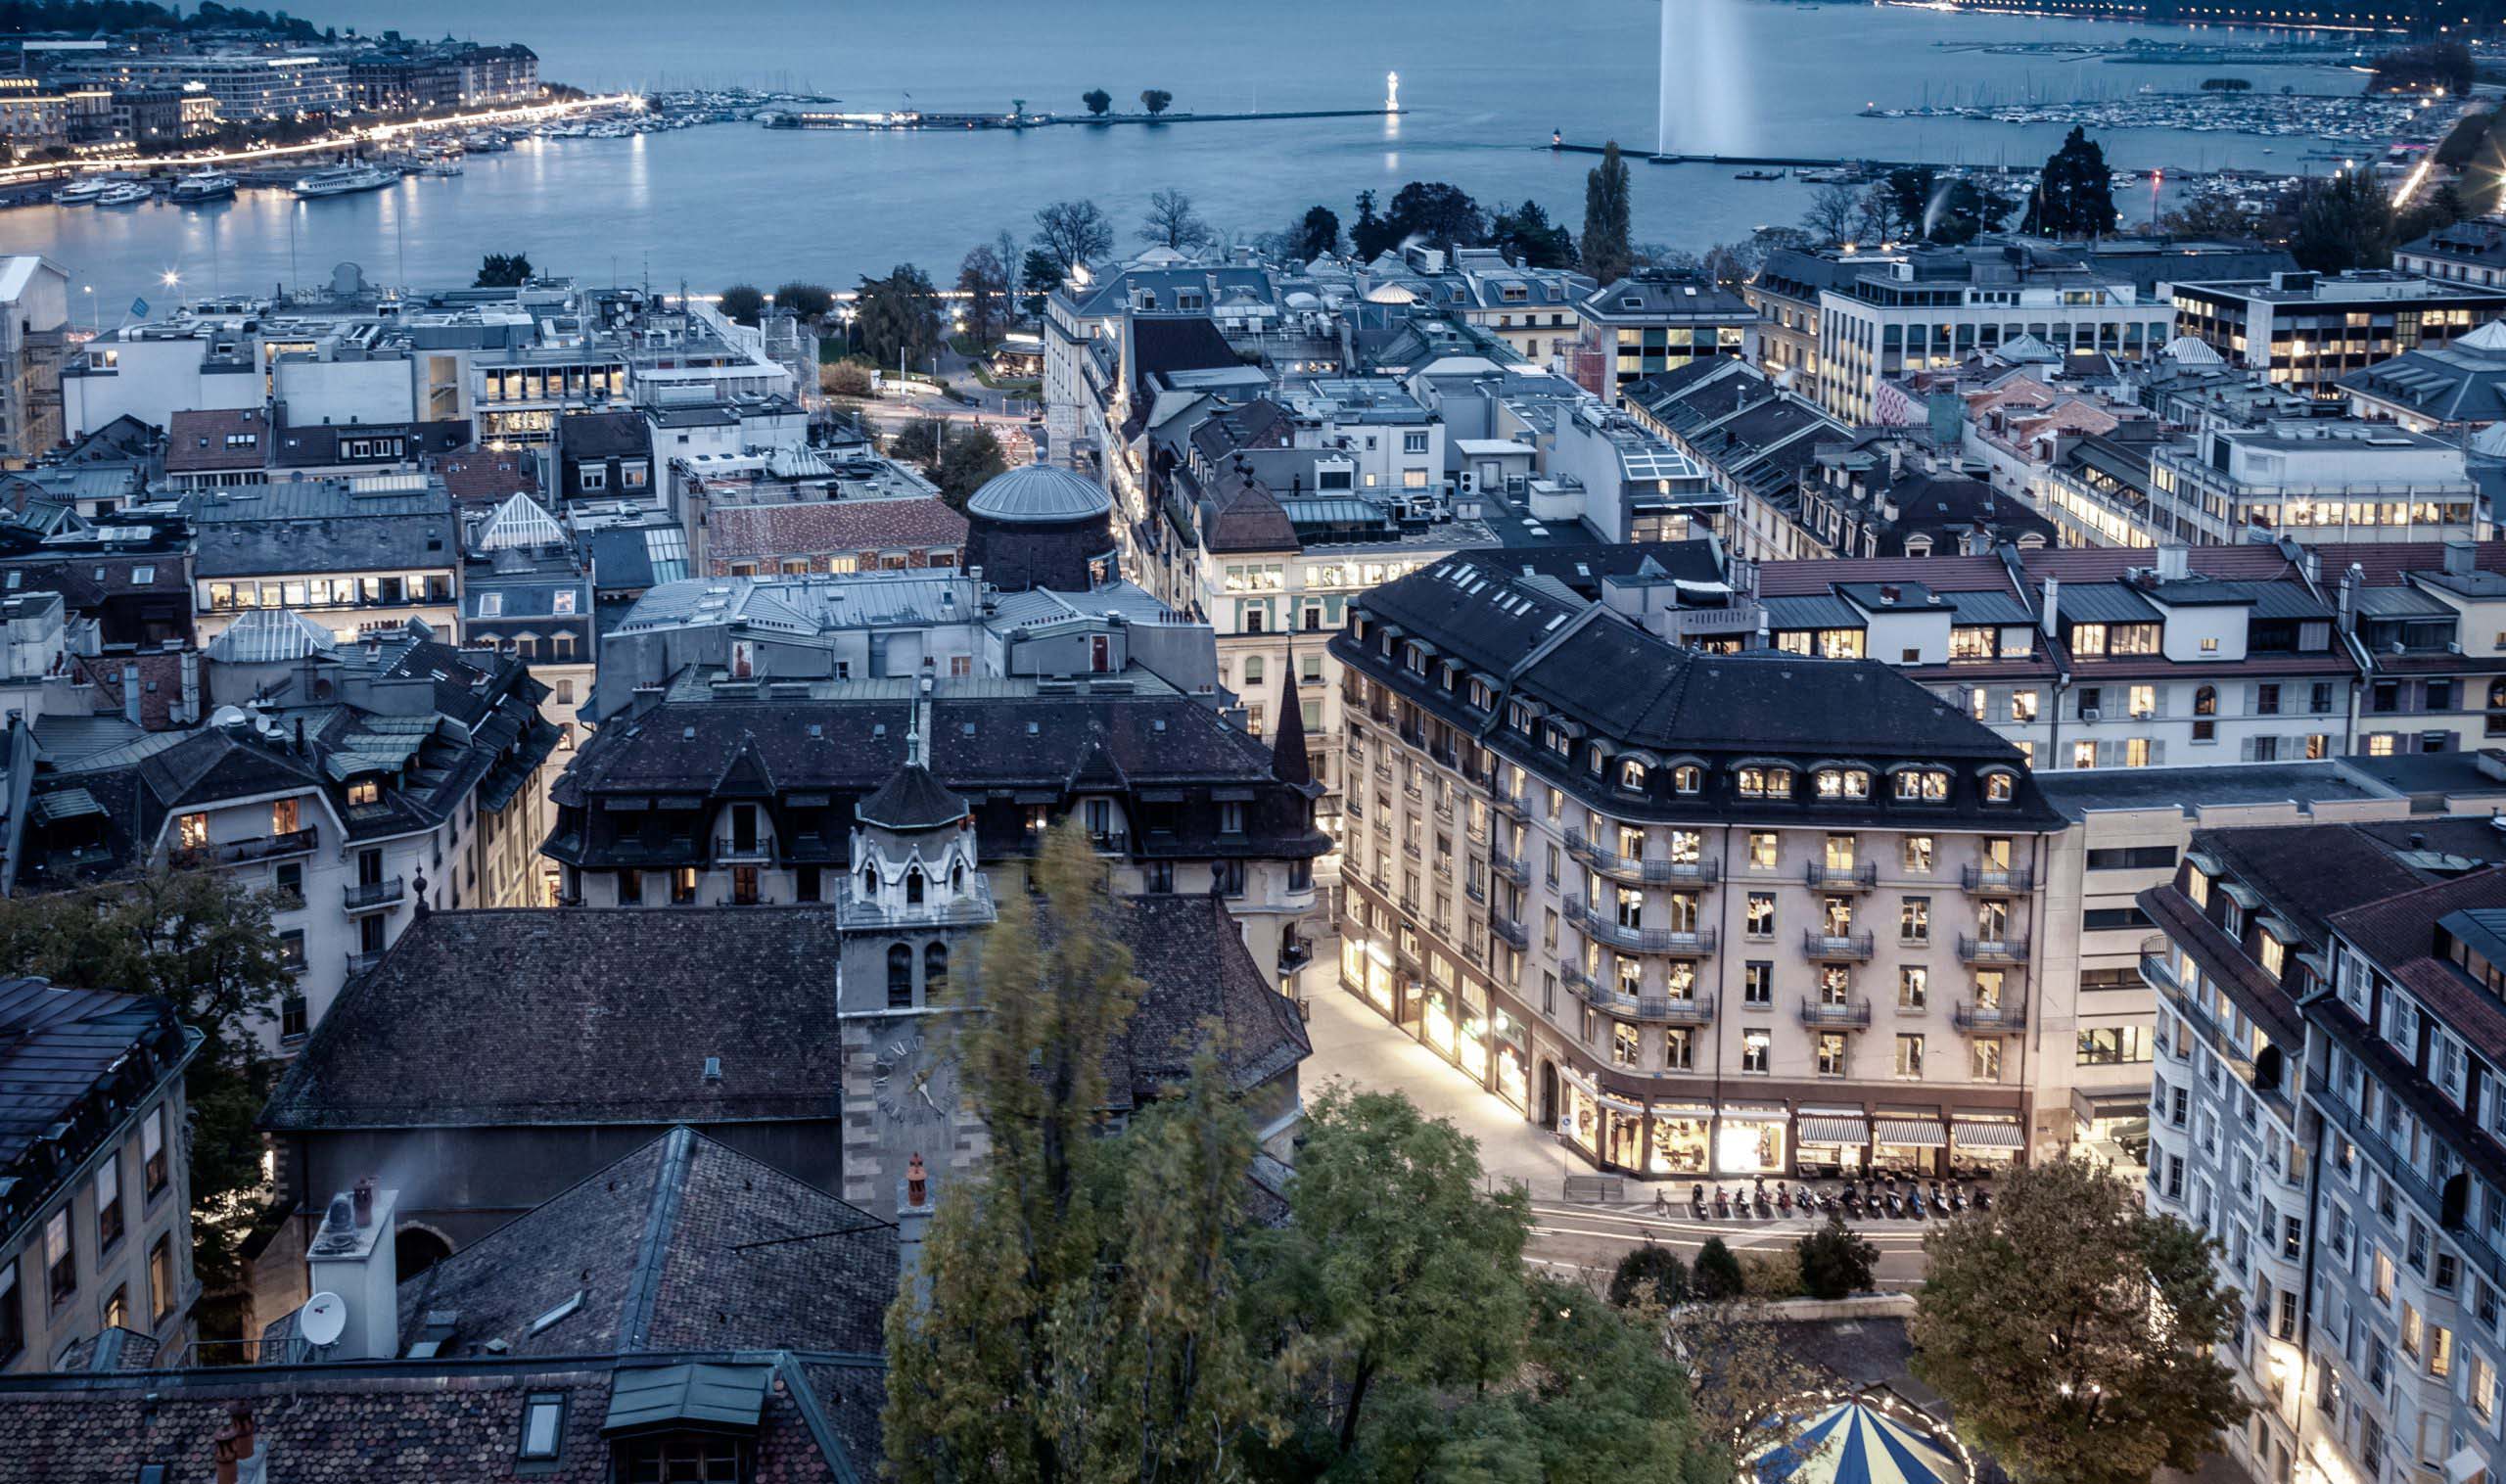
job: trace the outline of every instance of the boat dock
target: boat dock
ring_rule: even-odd
[[[1103,115],[929,113],[918,111],[856,113],[827,110],[775,111],[759,116],[766,127],[788,129],[902,131],[914,130],[1011,130],[1125,124],[1157,125],[1202,122],[1249,122],[1327,118],[1399,117],[1409,114],[1409,109],[1365,109],[1276,111],[1232,113],[1110,113]]]

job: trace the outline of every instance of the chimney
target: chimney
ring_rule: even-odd
[[[2044,580],[2040,622],[2043,633],[2050,638],[2056,636],[2059,630],[2059,579],[2049,575]]]
[[[2189,547],[2181,544],[2165,544],[2158,547],[2156,575],[2159,580],[2180,580],[2189,577]]]
[[[2445,546],[2442,571],[2448,576],[2468,576],[2477,570],[2477,544],[2471,541],[2448,541]]]
[[[2355,606],[2355,594],[2364,581],[2363,566],[2353,562],[2344,572],[2338,590],[2337,601],[2338,618],[2343,629],[2349,627]]]
[[[397,1190],[374,1188],[370,1178],[355,1191],[336,1194],[307,1253],[309,1291],[338,1294],[347,1310],[347,1324],[329,1357],[336,1360],[386,1360],[398,1358],[395,1241]]]
[[[919,1299],[928,1301],[929,1277],[920,1271],[920,1255],[933,1214],[932,1190],[922,1155],[917,1151],[909,1157],[905,1175],[900,1184],[897,1220],[901,1282],[911,1285]]]
[[[249,1406],[239,1400],[231,1404],[226,1424],[213,1435],[212,1460],[216,1484],[237,1484],[246,1477],[258,1479],[266,1476],[266,1463],[256,1457],[256,1428]]]
[[[134,663],[125,663],[121,670],[122,708],[125,721],[134,726],[141,725],[141,684],[139,668]]]

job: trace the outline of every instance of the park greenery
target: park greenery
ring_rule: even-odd
[[[534,271],[528,255],[522,253],[505,254],[491,253],[484,255],[479,269],[474,279],[474,287],[518,287],[528,282]]]

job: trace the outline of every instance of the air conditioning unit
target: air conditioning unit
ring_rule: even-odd
[[[2094,722],[2102,719],[2102,710],[2098,708],[2084,708],[2080,714],[2080,719],[2087,722]]]

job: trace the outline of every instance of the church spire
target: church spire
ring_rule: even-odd
[[[1295,653],[1291,645],[1282,681],[1277,726],[1275,733],[1274,772],[1281,781],[1300,786],[1310,784],[1313,776],[1298,689],[1299,681]]]

